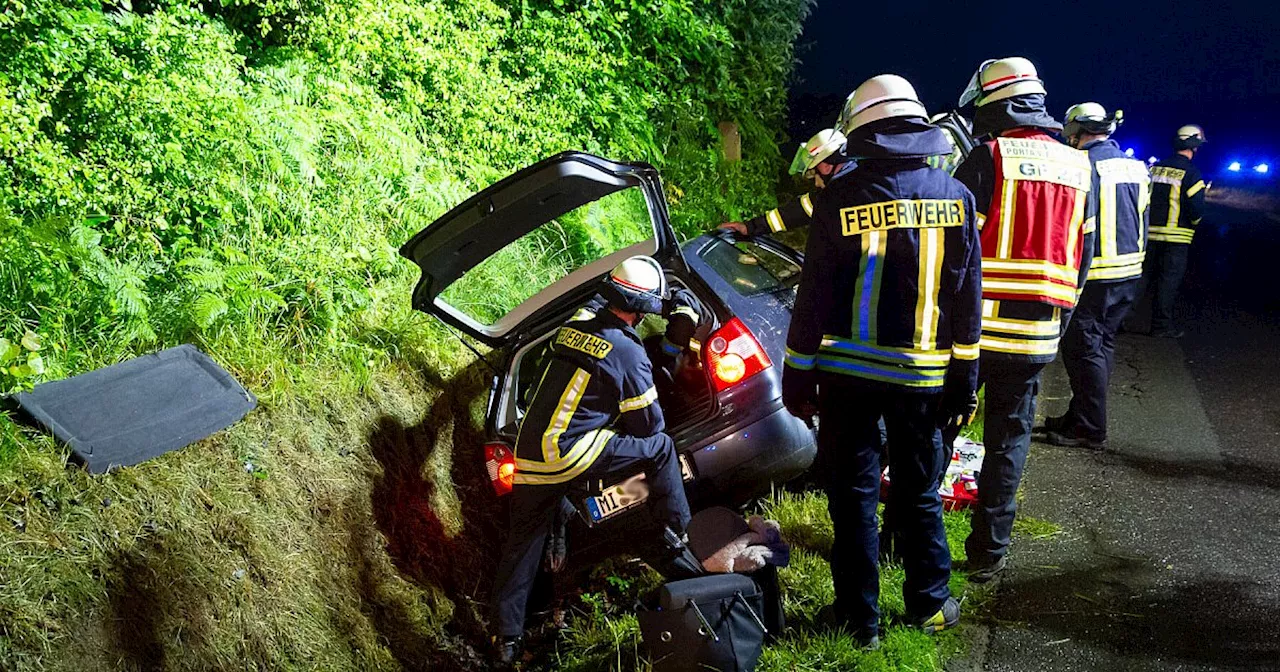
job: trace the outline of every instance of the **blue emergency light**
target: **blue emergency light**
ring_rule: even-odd
[[[1255,165],[1254,171],[1260,174],[1264,174],[1268,173],[1269,169],[1269,165],[1265,163]]]
[[[1232,161],[1226,169],[1232,172],[1239,172],[1241,169],[1241,164],[1237,161]]]

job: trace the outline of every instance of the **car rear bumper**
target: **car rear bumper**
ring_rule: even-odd
[[[803,473],[812,463],[816,454],[815,434],[804,422],[788,413],[778,401],[772,410],[745,427],[733,429],[686,453],[692,462],[695,479],[686,486],[693,508],[710,505],[737,506],[769,492],[771,488]]]

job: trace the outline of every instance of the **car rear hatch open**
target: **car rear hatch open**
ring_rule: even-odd
[[[617,163],[584,153],[566,152],[536,163],[484,189],[433,222],[405,244],[399,253],[421,267],[422,275],[413,292],[413,307],[435,316],[494,347],[520,336],[522,326],[536,320],[540,310],[586,283],[599,279],[621,260],[636,254],[650,254],[670,269],[688,272],[669,219],[658,171],[644,163]]]

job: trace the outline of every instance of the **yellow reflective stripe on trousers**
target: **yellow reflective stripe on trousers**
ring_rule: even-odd
[[[658,396],[656,389],[652,386],[641,394],[631,398],[620,401],[620,412],[624,413],[632,411],[640,410],[650,405],[657,400]]]
[[[545,463],[554,463],[560,461],[559,444],[559,438],[567,428],[580,402],[585,388],[591,377],[590,373],[582,369],[577,369],[575,373],[565,388],[557,405],[557,410],[542,437],[542,452]]]
[[[785,230],[785,225],[778,209],[772,209],[766,215],[766,219],[771,231],[776,232],[780,232]]]
[[[940,290],[944,251],[942,230],[936,228],[920,229],[919,242],[919,251],[917,297],[915,320],[916,327],[914,339],[915,345],[923,350],[933,350],[936,346],[938,325],[940,314],[938,303],[938,297]]]
[[[576,441],[569,454],[575,456],[574,460],[564,459],[554,466],[558,473],[546,473],[547,467],[553,465],[544,465],[537,462],[517,459],[513,483],[524,485],[544,485],[565,483],[581,475],[598,459],[608,442],[617,433],[607,429],[599,429],[586,433]]]

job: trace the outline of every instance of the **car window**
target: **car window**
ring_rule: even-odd
[[[491,326],[528,299],[576,270],[616,252],[649,241],[649,246],[634,253],[653,253],[654,228],[643,192],[636,187],[615,192],[571,211],[514,241],[470,270],[440,294],[439,299],[483,326]]]
[[[801,269],[797,264],[751,241],[742,241],[731,243],[717,239],[699,251],[698,256],[742,296],[753,296],[793,287],[798,283]]]

